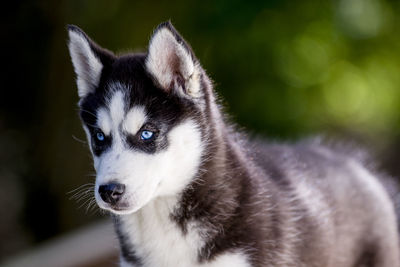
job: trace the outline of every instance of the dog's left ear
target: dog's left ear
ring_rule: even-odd
[[[68,25],[69,42],[68,45],[72,61],[77,78],[78,96],[82,98],[95,91],[99,84],[102,73],[104,69],[110,66],[115,57],[111,52],[100,47],[85,34],[79,27],[72,25]]]
[[[154,32],[149,44],[148,53],[146,60],[146,69],[153,77],[160,87],[168,92],[173,90],[177,90],[182,93],[194,97],[198,97],[200,92],[200,73],[201,68],[190,47],[174,28],[172,24],[168,21],[159,25]]]

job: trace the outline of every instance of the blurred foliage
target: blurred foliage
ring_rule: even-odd
[[[4,191],[1,199],[7,209],[0,209],[0,216],[10,218],[0,223],[0,235],[4,236],[0,251],[0,257],[46,239],[96,218],[96,215],[85,214],[85,209],[78,209],[79,205],[69,200],[66,193],[82,184],[93,182],[90,158],[88,148],[74,139],[85,139],[77,114],[77,98],[73,72],[66,45],[67,36],[65,27],[68,23],[78,25],[101,45],[115,51],[145,51],[152,30],[161,22],[170,19],[192,46],[201,63],[215,82],[216,88],[233,120],[254,134],[265,135],[275,139],[290,139],[321,133],[329,135],[343,134],[361,139],[380,152],[388,172],[399,174],[396,159],[400,144],[400,19],[400,2],[384,0],[298,1],[271,0],[261,1],[184,1],[72,0],[68,1],[30,0],[9,2],[8,13],[1,18],[4,31],[2,41],[5,66],[0,102],[0,184]]]

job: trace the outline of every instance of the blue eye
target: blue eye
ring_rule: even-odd
[[[144,130],[141,132],[141,139],[144,140],[148,140],[153,137],[153,133],[152,131]]]
[[[97,132],[96,135],[97,140],[100,141],[104,141],[105,137],[103,133],[101,132]]]

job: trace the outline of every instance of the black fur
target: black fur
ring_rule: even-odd
[[[142,265],[141,259],[136,255],[135,250],[132,246],[128,244],[129,240],[129,239],[124,232],[122,232],[120,224],[117,216],[112,216],[114,223],[114,228],[117,234],[120,243],[121,251],[121,255],[126,261],[131,263],[135,265],[137,267],[141,267]]]

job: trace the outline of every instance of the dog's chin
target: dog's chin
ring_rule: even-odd
[[[128,215],[134,213],[139,210],[142,206],[136,206],[132,207],[126,206],[121,207],[117,206],[104,205],[103,203],[98,203],[98,206],[102,209],[112,213],[116,215]]]

